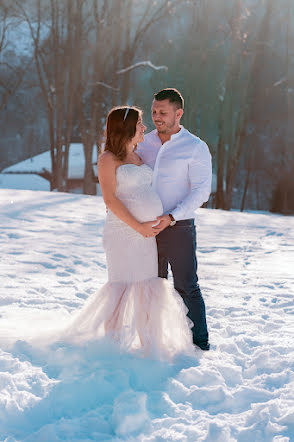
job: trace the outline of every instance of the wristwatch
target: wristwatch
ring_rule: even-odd
[[[176,220],[174,218],[172,214],[168,214],[168,216],[169,216],[171,221],[169,225],[170,226],[174,226],[176,224]]]

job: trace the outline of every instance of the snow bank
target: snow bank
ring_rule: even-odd
[[[13,441],[159,441],[209,441],[214,442],[247,441],[291,441],[294,437],[294,329],[293,280],[294,218],[262,213],[242,213],[200,209],[197,220],[199,272],[201,286],[205,297],[212,350],[206,353],[196,350],[193,357],[180,357],[172,364],[140,358],[120,352],[112,342],[105,340],[80,347],[55,345],[46,352],[29,345],[25,340],[35,332],[59,327],[78,308],[82,306],[85,299],[104,284],[107,278],[105,257],[101,240],[105,211],[101,198],[70,194],[8,190],[0,190],[0,244],[2,256],[0,270],[0,440]]]

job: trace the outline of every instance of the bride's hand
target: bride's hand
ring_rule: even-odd
[[[153,228],[154,224],[156,224],[157,221],[155,220],[153,221],[151,221],[140,223],[139,226],[137,230],[142,236],[147,237],[153,237],[157,234],[156,233]]]

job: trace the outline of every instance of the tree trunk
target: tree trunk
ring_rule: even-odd
[[[132,16],[133,0],[127,0],[125,3],[125,21],[126,23],[124,35],[124,47],[122,61],[124,69],[133,63],[134,55],[131,50],[130,31],[131,30]],[[122,82],[121,99],[121,105],[127,104],[131,104],[129,102],[130,80],[130,73],[126,72],[123,76]]]
[[[238,0],[233,9],[230,24],[232,32],[232,44],[224,87],[224,94],[221,100],[220,112],[219,135],[218,149],[217,180],[216,207],[229,210],[231,205],[227,203],[231,198],[228,199],[228,192],[230,192],[230,187],[228,190],[227,185],[231,185],[229,180],[226,177],[226,188],[224,193],[224,176],[230,173],[231,161],[229,154],[236,147],[232,145],[232,130],[235,130],[231,127],[234,123],[233,119],[232,92],[232,85],[237,76],[240,69],[240,63],[238,59],[240,50],[239,30],[239,26],[241,10],[241,2]],[[229,151],[226,151],[225,147],[227,144]]]
[[[94,176],[92,162],[93,149],[93,145],[84,145],[85,165],[84,177],[83,186],[83,193],[85,194],[92,195],[96,195],[96,184],[94,180]]]
[[[224,181],[224,176],[225,154],[225,149],[223,135],[220,135],[219,138],[217,149],[217,181],[216,202],[216,209],[220,209],[224,208],[224,191],[223,187]]]
[[[247,123],[246,118],[244,114],[240,115],[239,113],[239,119],[236,133],[236,137],[234,150],[231,158],[230,159],[230,167],[228,172],[227,170],[226,188],[225,209],[230,210],[232,206],[233,191],[233,187],[237,171],[237,168],[240,161],[241,154],[243,149],[245,134]]]
[[[240,211],[243,212],[245,208],[246,199],[249,185],[252,169],[252,151],[250,150],[248,159],[247,160],[247,166],[245,183],[243,193]]]

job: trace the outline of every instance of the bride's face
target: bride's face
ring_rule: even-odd
[[[143,117],[139,115],[139,117],[136,126],[136,131],[135,135],[132,140],[132,144],[134,145],[144,140],[144,133],[146,129],[146,127],[143,123],[142,118]]]

